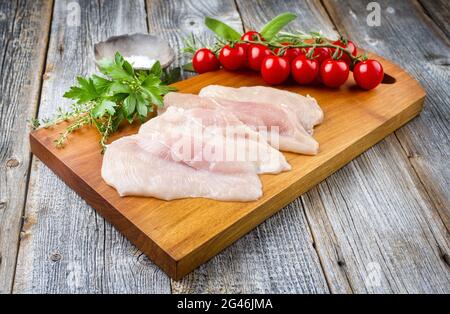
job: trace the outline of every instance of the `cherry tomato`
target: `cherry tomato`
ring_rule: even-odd
[[[340,40],[338,40],[332,43],[335,45],[337,45],[341,47],[349,49],[354,57],[356,57],[358,53],[358,50],[355,44],[351,41],[347,41],[347,45]],[[349,56],[345,53],[344,52],[341,58],[344,61],[350,66],[352,63],[352,62]],[[336,49],[331,49],[331,54],[334,54],[335,50]]]
[[[261,34],[255,31],[248,31],[241,36],[241,40],[248,41],[264,41],[264,39],[261,35]],[[246,50],[246,54],[248,54],[248,50],[251,48],[249,47],[253,44],[248,43],[244,43],[242,44]],[[245,66],[245,67],[250,68],[252,68],[247,59]]]
[[[323,84],[329,87],[334,88],[340,87],[342,85],[347,81],[349,74],[349,66],[342,60],[337,60],[329,59],[324,61],[321,65],[320,70],[320,77]]]
[[[290,71],[290,66],[288,62],[283,58],[273,55],[264,58],[261,67],[261,72],[263,80],[270,85],[277,85],[282,83],[289,77]]]
[[[253,44],[248,48],[247,53],[248,63],[248,67],[254,70],[258,71],[262,68],[261,67],[262,62],[266,56],[272,55],[272,51],[267,47],[263,45],[259,44]]]
[[[248,31],[241,36],[241,40],[246,41],[264,41],[264,39],[261,35],[261,34],[255,31]]]
[[[192,62],[195,71],[200,74],[203,73],[218,70],[220,66],[220,64],[217,58],[214,53],[210,50],[206,48],[202,48],[198,50],[197,50],[193,57]]]
[[[241,44],[237,44],[232,47],[227,45],[222,48],[219,55],[219,60],[223,67],[228,70],[232,71],[237,70],[245,66],[247,60],[245,47]]]
[[[314,59],[308,59],[305,55],[301,55],[293,60],[291,67],[291,71],[292,75],[296,82],[300,84],[310,84],[314,82],[318,76],[320,67],[318,61]]]
[[[284,58],[290,63],[297,57],[302,55],[306,53],[303,49],[299,48],[286,48],[282,56]],[[276,48],[274,51],[274,53],[278,55],[278,54],[281,49],[282,48]],[[288,46],[291,44],[289,43],[282,43],[283,46]]]
[[[329,48],[323,47],[319,47],[314,49],[314,52],[312,57],[315,59],[321,64],[326,60],[330,58],[331,58],[331,51]],[[308,53],[311,49],[313,48],[308,48]]]
[[[374,89],[376,87],[381,83],[384,77],[384,71],[382,65],[378,61],[374,60],[368,60],[357,63],[354,69],[353,74],[355,80],[358,86],[366,90]]]

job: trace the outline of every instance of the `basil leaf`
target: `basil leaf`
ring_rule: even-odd
[[[238,32],[234,29],[226,24],[218,20],[209,17],[205,17],[205,25],[211,30],[218,36],[224,39],[229,40],[239,40],[241,36],[239,32]]]
[[[294,14],[290,13],[282,13],[270,21],[264,26],[260,32],[261,36],[265,39],[267,40],[271,40],[280,30],[292,21],[298,17]]]

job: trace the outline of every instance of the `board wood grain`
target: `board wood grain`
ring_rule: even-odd
[[[10,293],[13,285],[23,214],[27,192],[28,176],[31,160],[29,151],[28,134],[30,130],[26,121],[34,117],[39,103],[41,83],[41,77],[44,70],[46,48],[48,43],[48,34],[52,12],[52,1],[0,1],[0,66],[0,223],[0,294]]]
[[[278,175],[262,175],[264,195],[259,201],[247,203],[217,201],[205,199],[186,199],[167,202],[152,198],[134,197],[120,198],[114,189],[106,185],[100,175],[102,156],[99,152],[98,136],[93,128],[85,128],[74,134],[65,148],[59,149],[54,146],[53,140],[65,125],[61,124],[52,129],[41,129],[31,133],[30,140],[33,153],[45,163],[71,187],[174,279],[180,278],[219,252],[290,202],[417,115],[421,111],[425,94],[419,83],[398,67],[389,61],[376,57],[382,61],[386,72],[396,79],[396,84],[383,84],[378,89],[368,92],[357,89],[352,79],[340,89],[334,90],[317,87],[302,87],[288,84],[280,88],[303,94],[309,94],[316,98],[325,112],[325,122],[316,128],[315,137],[321,145],[318,156],[304,156],[293,154],[285,154],[294,170]],[[197,93],[202,87],[212,84],[232,86],[245,86],[264,85],[259,76],[248,72],[234,73],[219,71],[201,75],[175,84],[180,92]],[[122,129],[115,138],[138,132],[138,125],[132,125]]]

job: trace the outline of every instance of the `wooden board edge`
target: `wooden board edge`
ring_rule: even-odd
[[[152,261],[172,278],[176,278],[176,260],[162,249],[134,224],[119,212],[106,200],[97,193],[81,178],[69,167],[59,159],[35,136],[35,132],[30,132],[30,140],[31,152],[37,157],[51,170],[67,184],[72,189],[79,195],[105,219],[110,223],[122,234],[133,243],[136,247],[147,255]],[[51,163],[54,167],[48,167]],[[78,178],[78,182],[72,178]]]
[[[284,190],[275,197],[269,200],[258,209],[251,212],[179,260],[176,264],[176,275],[172,278],[177,281],[202,264],[206,262],[229,246],[280,210],[285,206],[324,180],[370,148],[419,115],[422,110],[425,99],[425,93],[423,89],[422,97],[399,114],[391,118],[377,128],[369,135],[360,139],[350,146],[346,148],[339,154],[333,157],[327,164],[321,166],[309,174],[302,180]],[[303,185],[303,181],[312,183],[308,185]]]

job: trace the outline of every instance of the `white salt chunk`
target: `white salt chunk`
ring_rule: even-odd
[[[131,55],[133,56],[125,57],[125,60],[129,62],[133,67],[133,68],[144,69],[150,69],[153,65],[157,61],[146,56],[138,55]]]

